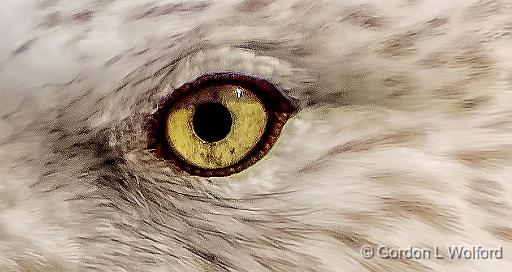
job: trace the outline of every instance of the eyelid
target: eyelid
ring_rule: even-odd
[[[261,99],[263,100],[268,107],[267,110],[274,112],[287,113],[292,114],[296,112],[298,107],[296,101],[285,96],[282,91],[276,88],[276,86],[267,80],[256,77],[236,73],[224,72],[220,72],[216,73],[206,74],[199,77],[195,80],[184,84],[179,88],[174,91],[172,95],[165,99],[160,103],[159,107],[164,107],[169,105],[180,99],[183,96],[194,90],[200,90],[214,84],[219,85],[225,84],[236,85],[252,90],[258,90],[255,94]],[[295,103],[289,103],[293,101]]]

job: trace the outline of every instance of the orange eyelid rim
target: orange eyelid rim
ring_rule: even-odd
[[[178,168],[192,175],[206,177],[217,177],[228,176],[242,171],[254,164],[267,154],[279,136],[283,126],[296,109],[290,102],[273,84],[266,80],[257,77],[227,72],[229,73],[216,73],[203,75],[190,82],[186,83],[177,89],[170,95],[164,98],[159,102],[157,112],[150,117],[146,127],[148,135],[148,148],[156,153],[157,156],[167,161]],[[216,169],[206,169],[195,166],[188,163],[177,156],[169,145],[166,139],[166,118],[172,110],[174,104],[186,96],[193,93],[199,92],[209,87],[219,85],[234,85],[242,87],[251,91],[261,99],[268,115],[268,119],[265,131],[256,146],[243,158],[235,164],[228,167]]]

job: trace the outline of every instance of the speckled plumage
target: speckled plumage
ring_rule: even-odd
[[[510,271],[512,267],[512,109],[512,2],[507,0],[454,1],[422,0],[363,1],[227,0],[186,1],[58,0],[19,0],[0,3],[0,179],[0,271],[418,271]],[[178,172],[146,149],[145,119],[156,110],[157,101],[184,83],[208,72],[231,71],[267,78],[300,104],[300,110],[286,125],[276,145],[263,160],[238,175],[221,178],[197,178]],[[427,247],[454,245],[503,247],[503,260],[414,260],[364,259],[359,250],[362,246]]]

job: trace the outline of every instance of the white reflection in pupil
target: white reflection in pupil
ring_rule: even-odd
[[[240,98],[242,97],[242,90],[239,88],[236,89],[237,95],[237,97]]]

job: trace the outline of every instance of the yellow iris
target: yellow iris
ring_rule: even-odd
[[[179,157],[190,164],[203,169],[217,169],[232,166],[244,158],[256,145],[264,134],[267,125],[268,115],[261,100],[250,91],[239,86],[231,85],[221,85],[207,88],[187,96],[178,102],[167,117],[166,136],[169,145]],[[197,120],[198,107],[208,104],[215,104],[225,108],[229,113],[227,118],[224,114],[216,116],[216,112],[206,113],[205,117],[210,124],[206,124],[207,128],[204,136],[198,133]],[[225,135],[220,139],[208,140],[208,129],[215,129],[216,118],[224,118],[223,123],[229,122]],[[204,123],[206,120],[198,120]]]

